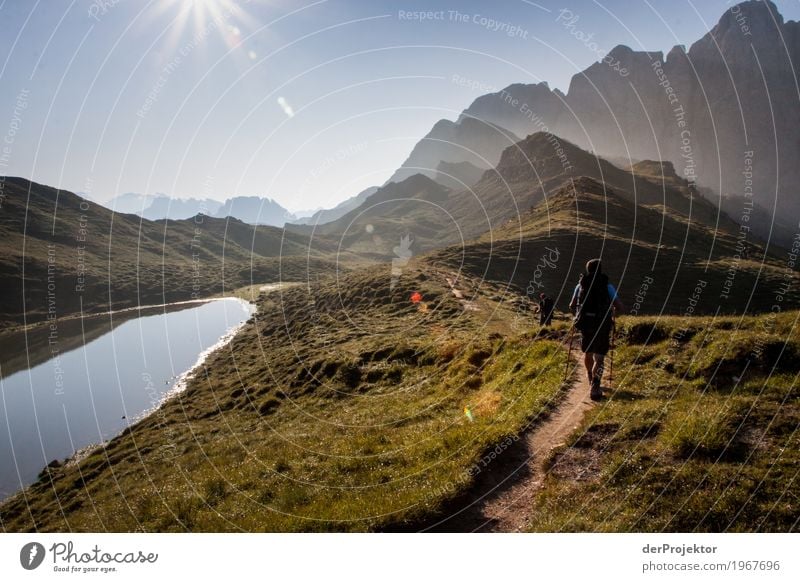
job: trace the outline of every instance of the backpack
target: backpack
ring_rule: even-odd
[[[602,273],[592,274],[582,274],[579,282],[578,309],[575,320],[575,327],[580,331],[598,331],[610,327],[611,323],[610,309],[611,305],[608,290],[608,277]]]

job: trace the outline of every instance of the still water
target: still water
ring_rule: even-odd
[[[149,310],[139,310],[81,320],[61,321],[54,330],[46,326],[28,332],[0,337],[0,499],[35,481],[41,470],[52,460],[63,460],[82,448],[108,440],[151,411],[171,393],[182,388],[182,378],[210,351],[225,341],[252,313],[252,305],[234,298],[203,303],[176,304]]]

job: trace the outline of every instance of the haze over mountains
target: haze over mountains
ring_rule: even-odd
[[[551,197],[575,189],[578,182],[593,193],[600,187],[660,223],[665,242],[707,227],[720,234],[702,241],[737,256],[753,251],[767,261],[773,252],[782,221],[791,225],[800,212],[794,185],[800,185],[797,164],[800,142],[791,136],[800,112],[789,57],[800,50],[797,22],[784,23],[772,3],[750,1],[728,10],[711,32],[685,52],[678,46],[668,54],[636,52],[620,45],[609,54],[620,70],[601,60],[574,78],[566,95],[543,84],[517,84],[475,100],[456,121],[440,120],[383,187],[367,189],[334,207],[278,229],[295,218],[285,208],[270,198],[236,197],[223,202],[206,199],[177,200],[164,196],[121,195],[110,205],[118,211],[142,214],[143,221],[124,214],[115,217],[93,204],[86,218],[95,232],[80,268],[93,273],[97,308],[188,297],[192,293],[186,276],[194,271],[195,216],[202,214],[207,257],[215,266],[203,271],[202,293],[218,292],[223,284],[242,284],[266,274],[286,280],[289,275],[311,280],[339,265],[389,261],[454,246],[463,248],[496,232],[520,231],[538,237],[525,225],[531,208],[548,208]],[[18,179],[8,179],[7,190],[21,199],[5,205],[3,228],[6,234],[4,318],[18,321],[21,310],[44,316],[48,244],[66,244],[67,257],[75,254],[73,231],[84,215],[79,197]],[[683,249],[664,243],[660,259],[680,268]],[[319,262],[321,272],[302,271],[298,260],[282,270],[280,264],[293,256]],[[487,269],[508,283],[517,277],[509,265],[505,276],[493,267]],[[115,256],[118,276],[103,272],[109,256]],[[69,312],[79,309],[77,294],[62,301]],[[628,225],[623,229],[634,246],[641,231]],[[606,208],[605,223],[613,227],[621,219]],[[598,229],[588,248],[604,248]],[[719,277],[731,266],[717,254]],[[111,276],[117,300],[105,293]],[[767,122],[763,115],[770,110],[781,123]],[[742,221],[754,231],[740,236]],[[722,243],[731,236],[739,236],[731,245]],[[113,245],[108,234],[113,223]]]
[[[488,169],[496,164],[502,151],[521,139],[512,132],[483,119],[463,115],[458,121],[454,122],[444,119],[437,122],[428,134],[416,144],[406,161],[402,165],[388,181],[398,182],[414,174],[419,173],[434,178],[440,162],[467,162],[479,168]]]
[[[6,178],[4,182],[3,212],[0,216],[0,236],[3,252],[0,258],[0,322],[7,324],[34,323],[48,317],[81,314],[206,297],[250,283],[283,278],[297,280],[318,263],[304,256],[308,241],[272,226],[254,226],[235,219],[198,216],[190,219],[153,221],[133,215],[116,213],[71,193],[37,184],[21,178]]]
[[[121,194],[101,205],[118,213],[135,214],[150,220],[184,220],[200,214],[220,218],[232,217],[250,224],[259,225],[282,226],[286,223],[303,224],[314,224],[332,221],[359,205],[370,195],[376,191],[378,187],[371,187],[329,209],[318,209],[314,211],[291,212],[271,198],[255,196],[238,196],[227,199],[223,202],[209,198],[179,198],[160,193],[153,195],[130,193]],[[82,192],[77,194],[88,199]]]
[[[500,91],[478,97],[455,121],[441,119],[417,145],[386,183],[399,182],[419,173],[454,191],[478,184],[485,171],[497,165],[505,149],[532,133],[548,132],[611,161],[623,169],[642,160],[669,160],[678,176],[685,179],[737,221],[746,220],[755,234],[788,243],[800,218],[800,167],[795,163],[800,154],[796,130],[800,125],[800,84],[796,81],[800,59],[800,23],[785,22],[771,1],[750,0],[726,10],[715,27],[687,50],[677,45],[667,53],[636,51],[624,45],[616,46],[605,58],[573,77],[568,91],[551,90],[546,82],[535,84],[513,84]],[[236,197],[225,202],[122,195],[115,202],[117,211],[138,213],[148,219],[185,219],[200,212],[217,217],[231,216],[252,224],[324,224],[339,219],[376,192],[370,188],[330,209],[321,210],[309,217],[297,217],[270,198]],[[573,29],[579,22],[567,9],[559,18],[558,25]]]
[[[729,9],[714,30],[687,50],[643,54],[621,46],[574,78],[566,94],[542,84],[517,84],[475,100],[455,121],[439,120],[387,182],[299,220],[273,199],[256,196],[174,199],[166,195],[122,194],[105,208],[80,196],[21,178],[0,178],[0,346],[5,345],[4,375],[50,359],[49,338],[64,335],[63,349],[78,347],[129,317],[142,317],[169,303],[229,294],[252,301],[257,309],[225,346],[211,352],[158,412],[133,420],[114,438],[99,437],[100,446],[49,462],[32,485],[0,502],[0,524],[6,531],[407,531],[491,499],[518,520],[505,531],[795,531],[798,522],[797,371],[800,367],[798,245],[798,101],[793,64],[800,49],[797,23],[784,23],[770,2],[747,2]],[[628,312],[618,319],[603,401],[591,408],[568,301],[588,259],[600,257]],[[537,326],[531,309],[540,291],[552,296],[557,307],[552,326]],[[145,374],[121,377],[115,379],[139,390]],[[484,512],[481,527],[496,527],[498,513]],[[576,26],[566,10],[555,25]],[[192,341],[190,330],[167,343]],[[113,379],[95,388],[116,391]]]
[[[230,216],[251,224],[262,224],[276,226],[281,226],[286,222],[297,219],[295,215],[284,208],[273,199],[254,196],[239,196],[227,199],[223,202],[209,198],[182,198],[172,197],[165,194],[146,195],[135,193],[124,193],[113,198],[103,206],[119,213],[135,214],[150,220],[159,220],[163,219],[178,220],[190,218],[200,214],[208,216],[223,218]]]
[[[294,224],[307,224],[311,225],[322,224],[338,219],[345,214],[361,205],[366,199],[377,191],[378,187],[370,187],[360,192],[356,195],[348,199],[329,209],[321,209],[306,217],[297,218],[291,221]]]
[[[614,160],[666,160],[673,163],[679,175],[723,198],[716,201],[737,221],[747,210],[751,201],[763,209],[749,225],[764,237],[770,232],[773,218],[792,232],[800,215],[800,167],[796,162],[800,155],[796,129],[800,124],[800,92],[797,81],[800,58],[800,22],[784,22],[773,2],[752,0],[728,9],[713,29],[687,50],[678,45],[667,53],[635,51],[620,44],[604,59],[575,75],[566,94],[542,84],[512,84],[501,91],[479,97],[463,113],[457,122],[439,121],[415,149],[393,179],[417,170],[432,177],[440,161],[475,163],[476,154],[493,164],[509,144],[505,136],[513,134],[524,136],[539,131],[549,131],[585,149]],[[578,21],[565,10],[558,24],[574,28]]]

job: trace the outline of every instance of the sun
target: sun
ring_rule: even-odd
[[[226,0],[179,0],[185,8],[193,12],[196,16],[198,15],[202,18],[209,13],[212,17],[221,14],[221,7],[225,4],[231,4],[231,2],[226,2]]]
[[[179,0],[183,5],[187,12],[191,12],[194,16],[195,30],[203,30],[212,23],[219,24],[224,24],[226,20],[230,20],[235,12],[239,8],[237,3],[232,0]]]
[[[204,38],[212,33],[218,34],[230,48],[236,47],[241,44],[242,36],[241,25],[250,19],[241,6],[241,2],[236,0],[162,0],[158,5],[156,19],[168,14],[173,18],[170,25],[169,45],[174,47],[178,45],[188,27],[191,36]]]

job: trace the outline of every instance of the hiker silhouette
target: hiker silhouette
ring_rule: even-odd
[[[539,296],[539,300],[538,304],[539,310],[539,324],[544,327],[549,327],[552,322],[552,317],[554,309],[554,300],[543,292]]]
[[[604,368],[605,357],[609,350],[614,320],[614,315],[624,311],[624,306],[618,296],[616,288],[609,281],[607,276],[602,273],[601,259],[592,259],[586,263],[586,268],[574,290],[569,306],[570,310],[574,315],[574,325],[581,335],[581,349],[584,354],[584,362],[591,387],[590,397],[595,401],[603,396],[601,384]]]

